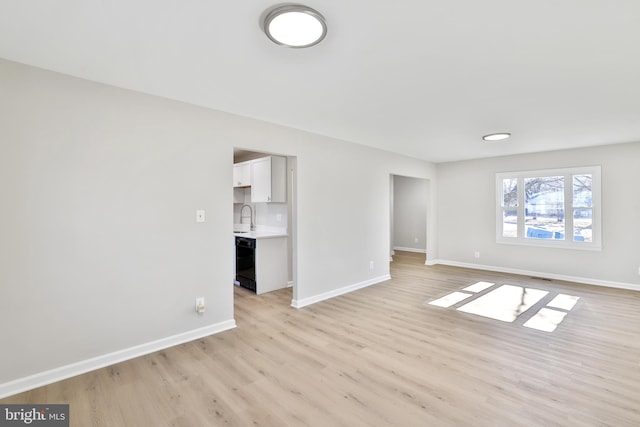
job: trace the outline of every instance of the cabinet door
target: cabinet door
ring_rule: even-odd
[[[252,182],[251,193],[251,201],[254,203],[267,202],[271,201],[271,157],[266,157],[251,161]]]
[[[233,183],[234,187],[246,187],[251,185],[251,166],[249,162],[240,163],[234,164],[233,177]]]
[[[277,237],[275,238],[259,239],[256,241],[255,262],[256,293],[260,294],[287,287],[288,283],[287,242],[286,237]]]

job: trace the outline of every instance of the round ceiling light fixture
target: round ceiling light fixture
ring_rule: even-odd
[[[327,31],[327,26],[323,16],[318,12],[306,6],[290,4],[290,5],[279,6],[268,12],[264,20],[264,30],[269,39],[275,43],[284,46],[296,48],[302,48],[314,46],[319,43],[325,38]]]
[[[511,137],[510,133],[503,132],[501,133],[495,133],[486,135],[481,138],[485,141],[498,141],[507,139]]]

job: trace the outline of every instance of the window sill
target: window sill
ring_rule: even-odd
[[[590,251],[602,251],[602,246],[595,243],[572,243],[557,241],[546,241],[542,239],[532,239],[528,240],[514,239],[497,239],[496,243],[500,244],[521,246],[549,248],[573,250]]]

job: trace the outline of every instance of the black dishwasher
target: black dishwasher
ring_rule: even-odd
[[[256,239],[243,237],[236,237],[236,280],[241,286],[256,293],[255,255],[256,245]]]

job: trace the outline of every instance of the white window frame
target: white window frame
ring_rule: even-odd
[[[602,247],[602,234],[601,181],[601,166],[597,166],[512,172],[496,172],[496,243],[539,247],[548,247],[581,250],[591,250],[600,251]],[[563,240],[526,238],[525,234],[525,217],[524,182],[525,178],[547,177],[545,176],[564,176],[565,181],[564,192],[564,206],[565,236],[570,237]],[[592,242],[577,242],[572,238],[574,226],[573,222],[574,218],[573,195],[573,182],[572,175],[592,174]],[[517,178],[517,237],[503,237],[503,179]]]

